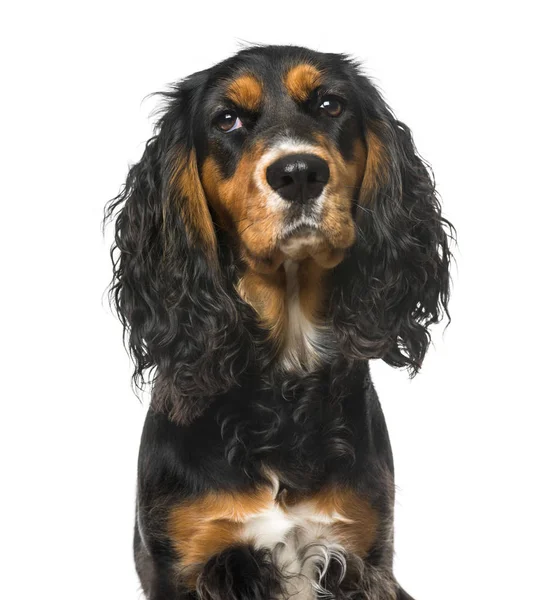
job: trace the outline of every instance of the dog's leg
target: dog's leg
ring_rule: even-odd
[[[323,579],[323,589],[322,596],[337,600],[413,600],[408,596],[399,596],[398,587],[391,570],[373,565],[354,556],[348,556],[346,560],[346,571],[343,575],[339,571],[340,567],[339,563],[332,562]]]
[[[257,549],[247,545],[242,545],[229,548],[211,558],[204,567],[198,578],[197,589],[199,596],[202,600],[269,600],[281,595],[281,582],[279,574],[271,560],[270,551]]]
[[[145,591],[147,600],[197,600],[198,596],[194,591],[183,588],[178,585],[175,576],[165,569],[160,569],[157,573],[150,586],[149,592]]]
[[[172,566],[165,561],[161,564],[154,561],[141,539],[137,523],[136,523],[134,535],[134,553],[136,569],[146,600],[196,600],[197,596],[195,592],[180,588],[176,575]]]
[[[329,561],[327,571],[322,575],[324,592],[322,596],[337,600],[414,600],[410,597],[398,594],[404,593],[398,585],[393,574],[393,542],[391,510],[387,508],[378,522],[376,545],[362,558],[354,554],[347,554],[344,561]]]

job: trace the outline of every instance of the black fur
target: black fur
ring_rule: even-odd
[[[365,191],[356,207],[356,219],[359,229],[357,239],[348,256],[335,271],[336,282],[331,299],[331,311],[336,335],[344,355],[360,359],[381,358],[392,366],[407,367],[415,374],[419,369],[430,342],[428,326],[439,321],[447,310],[449,295],[449,274],[450,254],[447,231],[451,226],[442,216],[433,181],[427,168],[416,152],[409,129],[387,113],[381,125],[371,120],[371,125],[380,135],[390,155],[390,169],[388,182],[376,190]]]
[[[114,277],[111,292],[119,316],[129,333],[129,349],[135,361],[135,382],[142,385],[147,372],[155,371],[159,392],[153,396],[157,407],[170,413],[173,418],[187,420],[200,413],[206,401],[237,383],[237,378],[253,359],[253,339],[242,315],[248,307],[241,307],[232,288],[233,277],[226,277],[224,271],[235,269],[223,260],[220,267],[212,263],[193,230],[186,230],[177,209],[171,182],[176,165],[176,152],[179,147],[187,151],[194,148],[194,122],[205,78],[201,73],[177,85],[174,91],[166,94],[168,105],[157,126],[158,134],[148,142],[142,160],[131,168],[123,190],[107,208],[108,219],[121,207],[116,220],[113,253]]]
[[[383,414],[368,373],[367,359],[381,358],[391,365],[418,372],[430,341],[428,327],[442,319],[448,304],[451,225],[442,217],[431,173],[416,151],[409,129],[395,118],[375,88],[359,73],[357,65],[345,56],[316,53],[296,47],[255,47],[177,84],[166,96],[165,109],[139,163],[131,167],[124,189],[107,207],[107,219],[116,215],[112,299],[126,330],[130,351],[134,359],[136,384],[154,381],[153,396],[142,439],[138,478],[138,520],[135,539],[136,561],[143,587],[150,599],[195,598],[268,600],[280,591],[283,582],[266,553],[249,546],[233,547],[214,557],[202,568],[196,592],[181,583],[175,568],[176,554],[165,528],[168,509],[185,498],[197,498],[212,490],[247,490],[266,481],[262,466],[280,474],[282,490],[307,493],[332,483],[350,487],[367,497],[382,517],[378,539],[361,568],[339,585],[334,597],[393,600],[397,588],[391,572],[392,555],[393,461]],[[334,270],[327,318],[332,327],[329,360],[313,373],[290,375],[275,368],[276,355],[252,308],[235,291],[241,265],[227,235],[216,226],[216,260],[197,231],[186,227],[178,206],[189,207],[190,198],[178,198],[174,183],[180,153],[195,151],[199,164],[216,143],[222,172],[232,174],[243,151],[243,135],[217,142],[207,124],[219,80],[247,68],[259,69],[272,86],[283,66],[305,61],[321,66],[348,98],[347,115],[333,125],[319,122],[316,126],[333,139],[343,156],[350,158],[351,141],[371,129],[378,136],[388,157],[388,171],[379,188],[355,190],[354,205],[357,239],[347,256]],[[281,117],[304,138],[313,122],[307,115],[282,108]],[[253,130],[277,125],[253,120]],[[397,599],[411,598],[399,589]]]
[[[248,546],[240,546],[231,548],[211,558],[205,566],[199,578],[197,589],[200,597],[218,600],[242,600],[246,598],[251,598],[255,600],[267,600],[271,597],[275,597],[282,592],[282,582],[279,574],[271,559],[270,551],[256,550]]]

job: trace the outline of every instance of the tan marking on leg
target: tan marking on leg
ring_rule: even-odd
[[[342,545],[345,551],[355,554],[363,558],[371,548],[376,538],[379,523],[377,510],[370,504],[368,500],[360,496],[352,489],[337,487],[327,487],[314,494],[308,495],[292,494],[283,494],[280,500],[285,510],[291,514],[315,514],[314,519],[318,520],[322,518],[324,523],[328,523],[334,538]]]
[[[212,492],[198,499],[183,502],[170,510],[168,520],[168,533],[179,558],[178,568],[185,574],[188,582],[193,585],[203,565],[212,556],[235,544],[248,542],[242,535],[245,521],[248,517],[266,510],[273,501],[273,490],[268,487],[245,492]]]

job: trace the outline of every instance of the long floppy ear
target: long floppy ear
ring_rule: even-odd
[[[146,376],[154,376],[153,408],[167,412],[175,420],[185,422],[200,414],[210,398],[230,388],[248,361],[246,337],[229,281],[223,276],[213,222],[199,177],[192,128],[196,100],[194,87],[190,78],[168,93],[168,106],[158,124],[156,134],[147,144],[141,160],[131,168],[122,192],[107,206],[106,219],[117,213],[115,222],[115,242],[111,252],[113,263],[112,300],[127,333],[130,353],[135,362],[134,380],[139,385],[145,384]]]
[[[367,154],[364,176],[355,208],[357,239],[347,258],[336,270],[332,309],[334,328],[345,355],[354,358],[381,358],[394,367],[407,366],[413,375],[420,367],[430,342],[429,325],[440,321],[447,312],[450,287],[449,267],[451,260],[449,241],[453,234],[453,227],[442,215],[432,175],[416,151],[409,128],[395,119],[378,92],[364,77],[359,77],[359,86],[366,99],[363,109],[363,133]]]

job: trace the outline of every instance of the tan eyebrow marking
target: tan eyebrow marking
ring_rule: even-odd
[[[292,98],[299,102],[303,102],[307,100],[311,92],[322,83],[322,74],[317,68],[310,64],[303,63],[295,66],[288,71],[284,78],[284,84]]]
[[[254,75],[248,74],[244,74],[231,82],[228,87],[226,93],[228,98],[236,105],[249,111],[257,111],[261,104],[263,95],[263,88],[261,83]]]

